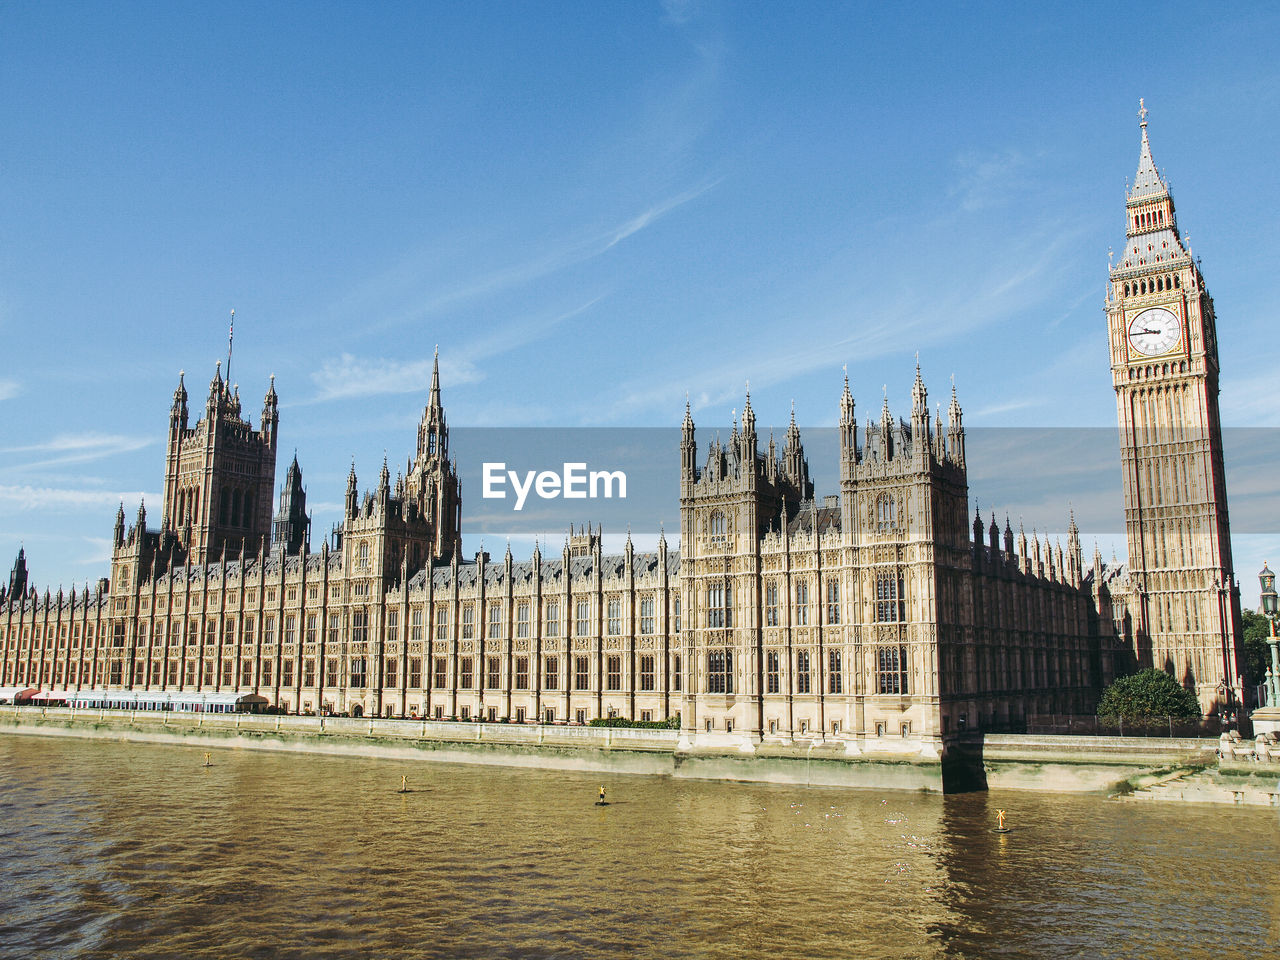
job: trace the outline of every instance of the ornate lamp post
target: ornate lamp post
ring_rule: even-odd
[[[1264,613],[1269,622],[1270,629],[1268,644],[1270,648],[1271,666],[1267,674],[1265,685],[1269,707],[1280,707],[1280,653],[1278,653],[1277,618],[1280,613],[1280,597],[1275,588],[1276,575],[1265,565],[1259,576],[1261,587],[1261,600]]]

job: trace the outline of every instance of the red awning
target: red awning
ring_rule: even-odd
[[[64,700],[72,695],[65,691],[40,691],[38,692],[33,690],[18,695],[18,696],[27,697],[33,702],[44,702],[56,700]]]

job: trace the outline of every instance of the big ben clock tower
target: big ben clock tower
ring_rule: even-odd
[[[1172,197],[1153,161],[1147,134],[1147,111],[1140,100],[1141,151],[1136,178],[1126,197],[1126,244],[1111,268],[1106,307],[1113,377],[1119,420],[1131,591],[1130,600],[1138,665],[1164,669],[1195,690],[1205,711],[1241,708],[1242,689],[1239,597],[1233,574],[1218,401],[1219,373],[1213,301],[1177,227]]]

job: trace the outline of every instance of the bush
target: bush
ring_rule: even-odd
[[[1174,718],[1199,719],[1201,715],[1199,701],[1193,692],[1183,688],[1172,676],[1158,669],[1148,668],[1135,674],[1117,679],[1104,692],[1098,704],[1098,717],[1143,720],[1170,717]]]
[[[680,715],[677,713],[666,720],[654,721],[632,720],[620,717],[602,718],[596,718],[589,721],[588,726],[595,727],[648,729],[680,729]]]

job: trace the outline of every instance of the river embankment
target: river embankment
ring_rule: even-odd
[[[0,733],[173,744],[202,748],[258,750],[683,778],[947,793],[989,788],[1065,793],[1106,793],[1154,799],[1280,805],[1280,764],[1218,765],[1214,741],[1199,739],[1082,737],[986,734],[950,746],[942,758],[892,750],[894,745],[877,742],[854,754],[842,743],[803,742],[754,744],[751,750],[691,748],[677,730],[332,717],[173,713],[0,706]],[[1171,783],[1196,789],[1172,789]]]

